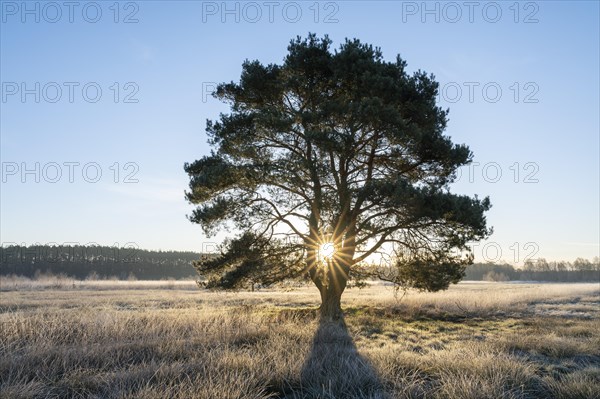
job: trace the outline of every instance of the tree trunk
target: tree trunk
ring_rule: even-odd
[[[341,308],[341,297],[343,290],[335,289],[330,289],[333,287],[324,287],[320,290],[321,296],[320,316],[322,321],[334,322],[343,321],[343,314]]]
[[[341,296],[346,287],[348,279],[353,252],[343,253],[335,258],[324,263],[317,258],[317,254],[314,245],[308,244],[308,272],[311,279],[319,290],[321,298],[320,315],[321,321],[338,322],[343,323],[343,314],[341,308]]]
[[[349,267],[340,263],[339,261],[332,261],[326,263],[324,273],[320,274],[323,278],[318,286],[321,296],[320,314],[322,321],[335,322],[343,321],[343,314],[341,308],[341,296],[347,285]]]

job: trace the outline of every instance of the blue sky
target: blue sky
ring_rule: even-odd
[[[599,2],[521,2],[450,2],[231,2],[167,1],[119,2],[75,2],[71,10],[62,3],[1,1],[0,45],[2,90],[0,127],[2,172],[0,241],[4,243],[96,243],[106,245],[134,243],[141,248],[202,251],[223,237],[208,239],[185,218],[193,209],[182,197],[188,183],[182,165],[209,152],[204,130],[207,117],[213,119],[228,108],[205,94],[217,82],[238,80],[244,59],[281,63],[291,38],[309,33],[328,34],[336,46],[348,36],[380,47],[389,61],[400,53],[412,71],[419,69],[434,73],[441,86],[440,105],[451,108],[448,133],[455,142],[470,144],[477,163],[463,172],[453,191],[491,197],[493,207],[487,216],[496,233],[475,249],[476,261],[503,260],[521,265],[526,256],[571,260],[579,256],[589,258],[599,255],[599,108]]]

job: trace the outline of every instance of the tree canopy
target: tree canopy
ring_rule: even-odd
[[[307,38],[298,37],[290,42],[287,55],[281,65],[245,60],[239,82],[219,84],[213,96],[229,104],[230,112],[208,121],[206,127],[212,153],[184,166],[190,178],[190,189],[186,193],[188,201],[197,206],[189,218],[200,225],[208,236],[225,229],[233,235],[224,245],[220,255],[199,261],[196,265],[199,272],[210,277],[208,285],[213,287],[236,288],[252,282],[271,283],[290,278],[310,277],[321,293],[323,314],[333,318],[340,313],[340,298],[351,272],[359,273],[362,264],[393,247],[403,255],[395,257],[393,266],[398,272],[379,276],[403,284],[429,290],[439,290],[459,281],[466,265],[473,261],[466,243],[486,238],[491,233],[484,214],[490,207],[490,200],[450,193],[449,189],[458,168],[471,162],[473,154],[466,145],[453,143],[445,133],[449,112],[436,105],[438,86],[434,76],[419,70],[411,74],[406,71],[406,63],[399,55],[394,62],[385,61],[380,49],[356,40],[347,40],[335,51],[328,36],[320,38],[311,33]],[[332,257],[321,257],[324,243],[334,247]]]

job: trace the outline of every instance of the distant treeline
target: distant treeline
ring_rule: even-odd
[[[180,279],[187,278],[196,278],[196,272],[191,262],[199,259],[201,254],[193,252],[171,251],[157,251],[145,250],[133,247],[85,246],[78,245],[72,246],[50,246],[46,245],[32,246],[13,246],[0,247],[0,275],[8,275],[13,274],[32,278],[41,273],[62,274],[76,279],[95,278],[108,278],[154,280],[168,278]]]
[[[549,262],[542,258],[535,261],[527,260],[522,268],[516,268],[508,264],[495,264],[491,263],[483,264],[474,264],[467,267],[466,272],[465,280],[500,281],[544,281],[567,282],[600,282],[600,263],[597,257],[590,261],[582,258],[578,258],[573,262],[555,261]]]
[[[133,247],[87,246],[78,245],[72,246],[14,246],[0,247],[0,275],[17,275],[32,278],[41,273],[62,274],[76,279],[97,278],[108,278],[154,280],[169,278],[179,279],[198,278],[192,262],[201,258],[201,253],[177,251],[157,251],[145,250]],[[580,258],[572,262],[549,262],[542,258],[535,261],[527,260],[522,268],[516,268],[508,264],[474,264],[466,268],[465,280],[498,281],[513,281],[517,280],[538,281],[579,282],[585,281],[600,282],[600,262],[596,256],[592,261]]]

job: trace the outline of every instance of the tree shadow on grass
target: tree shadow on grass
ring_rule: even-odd
[[[299,385],[285,396],[286,399],[308,399],[361,398],[380,399],[387,398],[382,384],[375,370],[369,362],[359,354],[344,322],[338,323],[321,321],[315,333],[310,351],[301,370]]]

